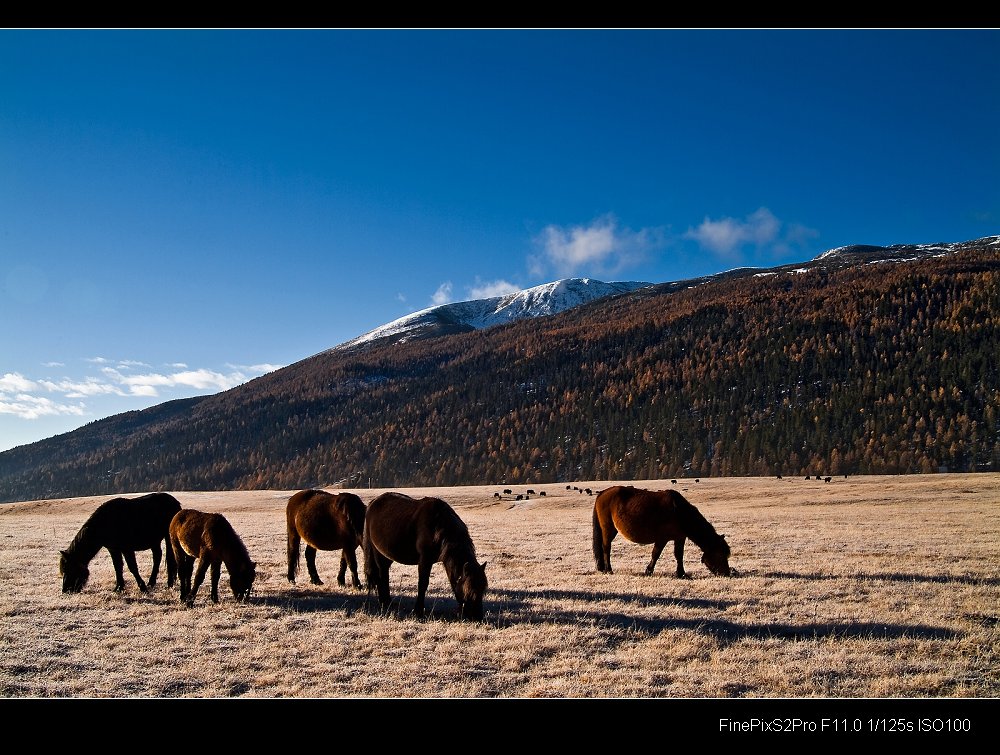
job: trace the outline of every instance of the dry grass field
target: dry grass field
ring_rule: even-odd
[[[679,480],[676,486],[730,542],[737,578],[714,577],[700,562],[700,550],[688,541],[685,562],[691,579],[675,579],[672,546],[667,546],[652,577],[642,575],[651,549],[616,538],[612,551],[613,575],[596,573],[591,546],[592,497],[552,484],[532,486],[547,495],[519,502],[494,498],[502,486],[402,490],[413,495],[437,495],[452,504],[467,523],[490,581],[482,624],[455,620],[455,602],[440,563],[432,571],[426,620],[411,617],[416,589],[416,567],[392,566],[392,610],[382,616],[364,592],[336,585],[337,552],[320,552],[317,561],[325,586],[310,585],[302,562],[297,584],[286,581],[284,508],[291,491],[174,493],[184,507],[225,514],[265,573],[246,604],[234,602],[224,569],[217,606],[203,584],[193,608],[184,607],[164,577],[148,594],[140,594],[127,570],[125,593],[113,593],[114,575],[106,550],[91,562],[91,580],[80,594],[62,594],[56,561],[91,512],[109,496],[0,505],[0,698],[1000,698],[1000,474],[833,478],[831,482],[756,478]],[[670,480],[634,482],[638,487],[672,488]],[[150,553],[139,553],[140,568],[148,577]],[[366,504],[383,490],[357,490]],[[573,483],[596,490],[612,483]]]

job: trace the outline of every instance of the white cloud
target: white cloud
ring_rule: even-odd
[[[441,284],[432,296],[431,299],[433,305],[441,305],[449,303],[452,301],[452,283],[448,281]]]
[[[102,382],[94,378],[88,378],[84,381],[62,380],[57,382],[48,380],[38,381],[40,385],[50,392],[66,394],[67,398],[81,398],[100,395],[114,395],[123,396],[128,395],[117,387],[106,382]]]
[[[762,207],[741,220],[729,217],[714,221],[706,217],[697,228],[689,228],[683,237],[695,241],[703,248],[722,258],[731,260],[739,256],[742,249],[747,245],[777,253],[783,253],[805,245],[808,240],[819,235],[816,231],[796,222],[785,226],[768,208]]]
[[[37,419],[43,416],[62,415],[72,415],[81,416],[85,414],[87,408],[82,404],[73,405],[56,403],[47,398],[34,396],[27,394],[17,394],[12,401],[0,401],[0,414],[9,414],[28,420]]]
[[[132,360],[118,360],[118,368],[146,367],[150,367],[150,365],[144,362]]]
[[[65,363],[52,361],[53,362],[46,362],[42,364],[42,366],[51,368],[60,367],[65,367]]]
[[[37,389],[37,384],[18,373],[5,373],[0,379],[0,394],[7,393],[32,391]]]
[[[175,363],[169,363],[165,366],[171,367],[177,369],[188,369],[188,364],[180,362]]]
[[[664,243],[664,233],[662,228],[646,228],[636,231],[626,228],[619,228],[616,218],[608,214],[585,226],[575,226],[567,229],[554,225],[547,226],[535,240],[541,248],[541,255],[529,257],[529,269],[533,275],[541,276],[551,267],[561,276],[570,276],[588,272],[603,274],[612,274],[641,261],[648,252]]]
[[[95,364],[107,364],[112,361],[102,357],[95,357],[93,358],[88,358],[83,361]]]
[[[480,280],[477,276],[475,285],[468,288],[468,292],[470,299],[481,299],[498,297],[513,293],[519,292],[522,288],[520,287],[501,279],[490,282]]]
[[[275,370],[282,369],[285,365],[265,363],[253,365],[239,365],[228,363],[225,365],[230,369],[255,373],[260,375],[275,371]]]

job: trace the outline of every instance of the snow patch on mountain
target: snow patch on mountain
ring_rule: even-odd
[[[569,278],[545,284],[502,296],[433,306],[399,318],[335,347],[337,351],[393,336],[401,343],[425,332],[458,332],[482,329],[523,319],[552,315],[607,296],[629,292],[652,285],[646,282],[604,282],[589,278]]]

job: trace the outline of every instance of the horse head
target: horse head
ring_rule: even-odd
[[[483,620],[483,598],[488,586],[488,581],[485,573],[486,561],[482,564],[472,561],[464,564],[461,574],[455,584],[455,592],[460,604],[460,614],[463,619],[479,621]]]
[[[60,552],[59,568],[59,572],[62,578],[62,589],[63,593],[80,592],[88,581],[89,575],[89,569],[86,563],[82,563],[65,550]]]
[[[724,535],[720,535],[718,542],[714,547],[704,550],[701,561],[714,575],[730,577],[732,573],[728,562],[730,554],[730,549]]]
[[[252,561],[248,561],[244,566],[235,573],[230,572],[230,587],[235,598],[239,601],[245,601],[249,596],[256,577],[256,564]]]

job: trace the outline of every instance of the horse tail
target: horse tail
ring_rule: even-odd
[[[298,568],[300,549],[300,537],[294,522],[294,515],[292,511],[288,511],[286,516],[287,522],[287,578],[289,582],[294,582],[297,574]]]
[[[593,512],[593,534],[592,539],[593,551],[596,563],[597,570],[603,572],[604,566],[603,530],[599,519],[597,506],[595,501]]]
[[[348,520],[359,542],[363,540],[364,532],[366,509],[365,504],[358,497],[357,500],[350,502],[346,507]]]
[[[376,550],[370,534],[370,519],[366,516],[363,527],[362,548],[364,564],[364,571],[366,587],[369,596],[378,583],[379,573],[378,562],[376,556]]]

